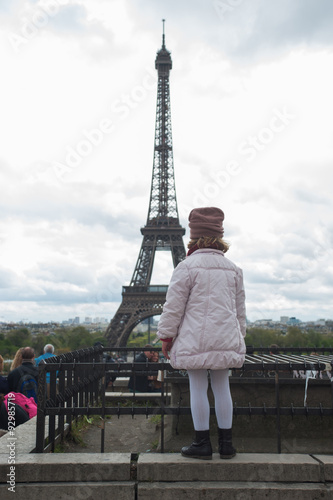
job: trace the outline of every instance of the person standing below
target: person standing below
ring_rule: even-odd
[[[36,367],[41,362],[39,361],[46,359],[50,357],[55,357],[54,350],[54,346],[51,344],[47,344],[44,346],[43,353],[43,354],[36,358],[35,361]],[[46,377],[46,381],[49,385],[50,381],[50,372],[47,372]]]
[[[154,379],[154,375],[136,375],[135,378],[131,376],[128,384],[128,388],[132,391],[139,392],[155,392],[152,382]],[[156,355],[155,351],[150,351],[153,345],[148,344],[143,348],[145,352],[141,352],[141,353],[135,357],[135,363],[139,363],[156,362],[158,361],[158,356],[156,360]]]
[[[116,363],[115,359],[108,353],[104,351],[103,350],[102,357],[102,361],[106,363],[107,364],[112,364]],[[112,386],[117,377],[113,375],[112,375],[107,371],[106,370],[105,386],[107,389],[110,384]],[[93,347],[104,348],[104,346],[100,341],[96,341],[93,345]],[[112,369],[112,367],[109,368]]]
[[[43,350],[43,354],[36,358],[35,361],[36,367],[40,362],[40,361],[51,357],[55,357],[54,350],[54,346],[51,344],[46,344]],[[51,376],[50,372],[46,372],[46,387],[48,398],[50,394],[50,376]]]
[[[43,353],[43,354],[36,358],[35,361],[36,366],[38,366],[39,362],[43,359],[46,359],[50,357],[54,357],[55,356],[54,351],[54,346],[51,344],[47,344],[44,346]]]
[[[221,209],[214,207],[194,208],[189,215],[190,239],[187,256],[174,270],[169,286],[162,314],[159,322],[157,335],[162,341],[162,351],[174,369],[186,369],[189,377],[191,413],[195,431],[195,439],[191,445],[182,448],[181,453],[184,457],[212,459],[212,449],[209,431],[210,406],[208,398],[208,370],[210,370],[210,379],[215,401],[215,410],[218,426],[218,441],[220,458],[227,459],[234,457],[236,452],[232,444],[232,427],[233,407],[229,382],[229,369],[242,367],[245,359],[246,348],[244,339],[246,331],[245,295],[242,270],[224,256],[230,246],[222,239],[224,232],[223,226],[224,214]]]
[[[30,379],[32,382],[29,386],[29,394],[31,390],[34,392],[33,397],[37,403],[37,396],[38,370],[34,363],[35,357],[34,349],[30,347],[26,347],[22,349],[22,364],[13,370],[8,374],[8,384],[9,392],[21,392],[30,398],[30,394],[28,395],[23,391],[20,382],[25,375],[29,375]],[[30,389],[30,385],[34,385],[32,389]]]

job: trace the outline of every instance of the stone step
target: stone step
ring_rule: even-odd
[[[0,485],[0,496],[1,500],[34,500],[38,499],[57,500],[96,500],[136,500],[136,487],[135,482],[110,482],[106,481],[100,482],[87,482],[67,482],[49,483],[45,482],[41,483],[21,484],[16,484],[14,491],[8,491],[8,485]]]
[[[138,488],[137,500],[179,500],[268,500],[328,500],[332,500],[333,496],[333,486],[320,483],[283,483],[267,482],[263,483],[251,482],[198,482],[152,483],[139,483]]]
[[[11,471],[7,455],[0,454],[0,500],[12,499],[14,491],[16,500],[35,500],[35,498],[46,498],[50,500],[69,500],[77,498],[88,500],[97,499],[138,500],[217,500],[224,498],[228,500],[268,500],[312,500],[316,499],[327,500],[333,498],[333,455],[269,454],[238,454],[231,460],[221,460],[218,454],[214,454],[213,460],[208,461],[185,458],[178,454],[142,453],[137,457],[129,453],[25,454],[18,453],[15,457],[15,469]],[[15,484],[15,490],[9,490],[9,479]]]
[[[129,481],[131,476],[131,453],[71,453],[20,454],[12,455],[15,461],[15,479],[16,483],[32,483],[36,482],[41,483],[46,482],[50,483],[79,481]],[[0,457],[0,483],[6,482],[9,469],[8,458],[3,453]]]
[[[231,482],[187,482],[165,483],[139,483],[137,489],[134,481],[124,482],[110,482],[106,481],[100,482],[70,482],[46,483],[16,484],[14,491],[9,491],[6,485],[0,485],[0,496],[2,500],[12,499],[19,500],[36,500],[36,498],[46,498],[50,500],[73,500],[79,498],[87,500],[110,500],[114,499],[121,500],[172,500],[218,500],[222,499],[231,500],[312,500],[316,499],[329,500],[333,499],[333,486],[320,483],[281,483],[267,482],[263,483]]]
[[[232,481],[261,482],[317,482],[333,480],[333,456],[323,456],[317,458],[309,455],[287,454],[238,454],[231,460],[221,460],[218,454],[213,454],[213,459],[208,461],[195,459],[185,458],[177,454],[171,453],[167,454],[140,454],[137,466],[137,480],[142,481],[164,482],[181,481]]]
[[[218,454],[214,454],[212,461],[184,458],[180,454],[168,453],[143,453],[139,455],[137,462],[133,462],[133,458],[130,453],[80,453],[70,454],[60,453],[34,454],[16,454],[14,450],[16,482],[23,482],[93,481],[126,481],[131,479],[131,470],[135,465],[136,473],[136,479],[141,482],[180,482],[203,481],[278,482],[333,482],[333,455],[319,455],[315,456],[292,454],[238,454],[231,460],[221,460]],[[9,453],[0,455],[0,482],[5,482],[9,467]]]

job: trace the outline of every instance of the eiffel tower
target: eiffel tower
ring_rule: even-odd
[[[154,156],[149,208],[146,225],[141,230],[143,240],[132,278],[129,286],[124,286],[122,290],[122,301],[105,334],[111,347],[124,347],[133,328],[143,320],[152,316],[161,314],[166,297],[168,285],[150,285],[155,255],[156,250],[166,250],[171,251],[174,268],[186,256],[183,238],[186,230],[180,225],[177,204],[174,174],[170,100],[169,75],[172,65],[171,56],[165,45],[164,20],[163,21],[162,48],[157,52],[155,67],[158,72],[158,78]]]

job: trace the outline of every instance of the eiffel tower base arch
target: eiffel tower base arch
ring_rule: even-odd
[[[108,345],[111,347],[125,347],[132,331],[139,323],[145,319],[153,316],[162,314],[163,308],[166,298],[167,286],[137,286],[123,287],[122,297],[122,301],[117,311],[109,325],[104,336],[108,339]]]

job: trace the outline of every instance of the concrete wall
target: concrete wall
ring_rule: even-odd
[[[280,416],[281,430],[281,451],[285,453],[333,453],[333,433],[332,416]],[[233,430],[234,444],[239,452],[260,453],[278,452],[277,428],[277,420],[275,416],[239,415],[233,418]],[[275,378],[235,378],[231,377],[230,381],[231,391],[234,406],[241,407],[263,407],[264,403],[268,407],[276,407]],[[186,444],[193,435],[193,426],[191,417],[183,415],[166,418],[167,423],[165,445],[165,451],[173,451],[177,441],[181,447]],[[304,408],[305,379],[281,378],[279,390],[280,407],[297,407]],[[307,393],[307,406],[332,408],[332,387],[329,380],[310,380]],[[171,405],[185,407],[190,406],[190,395],[187,377],[169,379],[171,394]],[[210,423],[213,445],[217,449],[217,426],[215,416],[211,416]],[[209,398],[211,406],[214,407],[214,397],[209,386]]]

